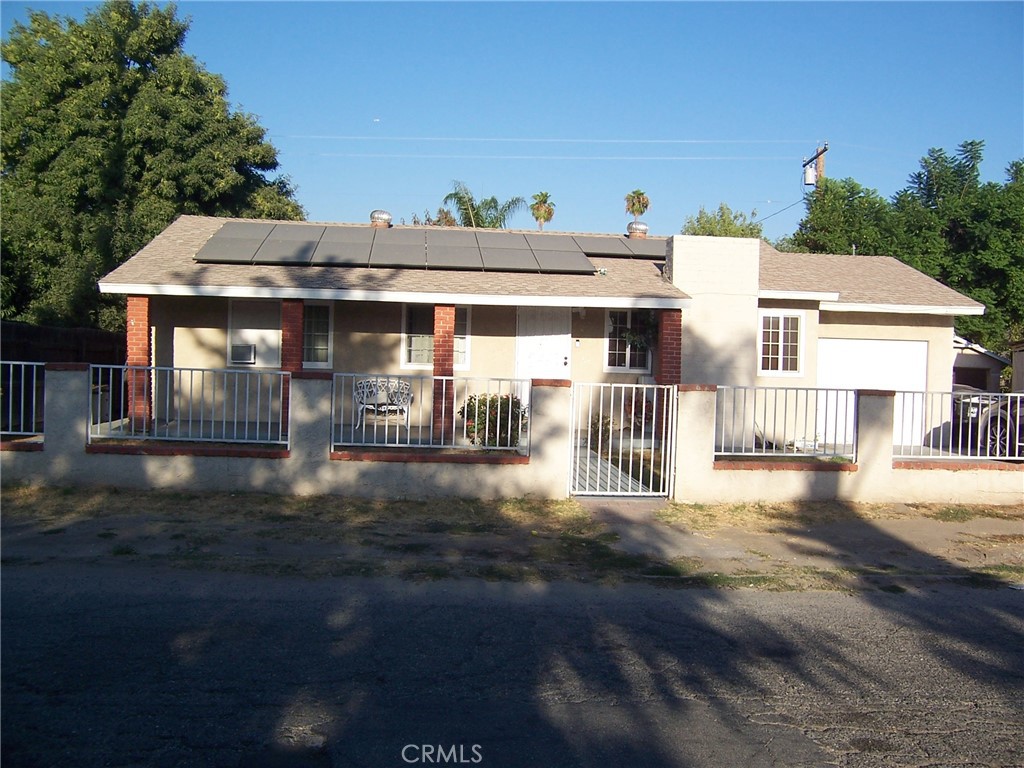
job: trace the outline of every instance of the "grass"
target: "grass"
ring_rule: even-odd
[[[716,572],[698,558],[660,558],[621,550],[618,534],[596,521],[588,510],[573,500],[550,501],[527,497],[499,500],[455,499],[386,501],[337,497],[289,497],[255,493],[196,493],[10,486],[3,489],[4,523],[29,524],[41,535],[62,535],[64,546],[76,531],[110,541],[109,555],[124,558],[146,553],[133,564],[156,562],[185,568],[311,578],[338,576],[390,576],[419,581],[472,577],[497,582],[582,581],[596,583],[634,582],[673,588],[804,590],[903,589],[893,582],[922,575],[894,567],[799,567],[749,547],[751,571]],[[912,517],[963,522],[984,516],[1024,520],[1024,511],[994,507],[937,505],[759,504],[666,504],[657,516],[662,523],[701,533],[730,528],[767,533],[844,522]],[[957,566],[959,578],[977,587],[1024,582],[1024,565],[1013,563],[981,567]],[[1016,534],[1003,534],[976,544],[1007,546],[1024,540]]]

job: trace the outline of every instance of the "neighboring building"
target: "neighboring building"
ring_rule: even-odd
[[[1024,392],[1024,339],[1011,345],[1010,349],[1012,362],[1012,369],[1011,390],[1014,392]]]
[[[953,384],[964,385],[990,392],[1000,392],[1000,378],[1005,368],[1011,364],[1011,360],[959,336],[954,336],[954,348],[956,353],[954,361]]]
[[[257,367],[352,372],[558,379],[591,382],[650,382],[950,391],[954,365],[953,322],[956,315],[982,313],[985,308],[891,257],[784,254],[755,239],[678,236],[668,238],[449,228],[277,222],[182,216],[135,256],[99,281],[101,291],[129,295],[129,363],[184,367]],[[436,335],[453,335],[451,354],[434,355]]]

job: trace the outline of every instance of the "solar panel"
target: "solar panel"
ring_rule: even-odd
[[[482,247],[481,252],[485,271],[532,272],[540,272],[540,266],[532,251],[528,249],[500,248]]]
[[[428,245],[426,257],[428,269],[464,269],[483,270],[484,264],[480,249],[475,246],[471,248],[443,245]]]
[[[428,250],[434,246],[448,246],[472,248],[478,248],[478,244],[476,236],[474,232],[468,231],[437,229],[427,229],[425,233]]]
[[[509,249],[529,250],[530,247],[524,235],[518,233],[500,232],[485,232],[481,231],[476,233],[477,239],[481,248]]]
[[[617,237],[585,236],[576,235],[572,238],[585,254],[599,256],[618,256],[631,257],[633,254],[626,245],[623,238]]]
[[[377,242],[376,237],[370,254],[369,267],[426,268],[426,261],[425,252],[422,246],[418,248],[407,245],[382,244]]]
[[[268,236],[253,257],[253,264],[299,265],[309,263],[319,241],[325,230],[324,226],[312,226],[297,224],[278,224]]]
[[[630,249],[635,256],[648,257],[665,257],[667,245],[665,239],[626,238],[622,238],[623,243]]]
[[[581,251],[570,251],[538,250],[533,253],[540,265],[541,271],[547,273],[569,273],[592,274],[597,270],[587,257]]]
[[[311,264],[315,265],[336,266],[368,266],[375,230],[369,227],[350,227],[328,226],[321,237],[312,257]]]
[[[195,255],[194,260],[203,263],[251,263],[254,255],[275,226],[273,223],[255,222],[229,222],[224,223],[220,228]]]
[[[425,233],[423,229],[409,228],[379,228],[374,230],[374,244],[399,245],[424,245],[425,241]]]
[[[564,235],[550,235],[528,234],[525,237],[529,245],[535,252],[544,251],[578,251],[579,248],[572,237]]]

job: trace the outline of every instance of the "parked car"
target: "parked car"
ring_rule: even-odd
[[[1024,393],[1003,394],[986,392],[966,385],[954,385],[953,402],[953,424],[962,447],[969,447],[979,455],[1015,459],[1024,459]]]

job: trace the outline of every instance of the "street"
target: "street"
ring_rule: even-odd
[[[4,766],[202,766],[251,767],[459,765],[502,766],[763,766],[1021,765],[1024,760],[1024,591],[929,584],[904,592],[775,592],[542,583],[495,583],[472,579],[423,582],[356,578],[309,579],[173,569],[141,563],[53,563],[4,565],[2,577],[2,754]]]

